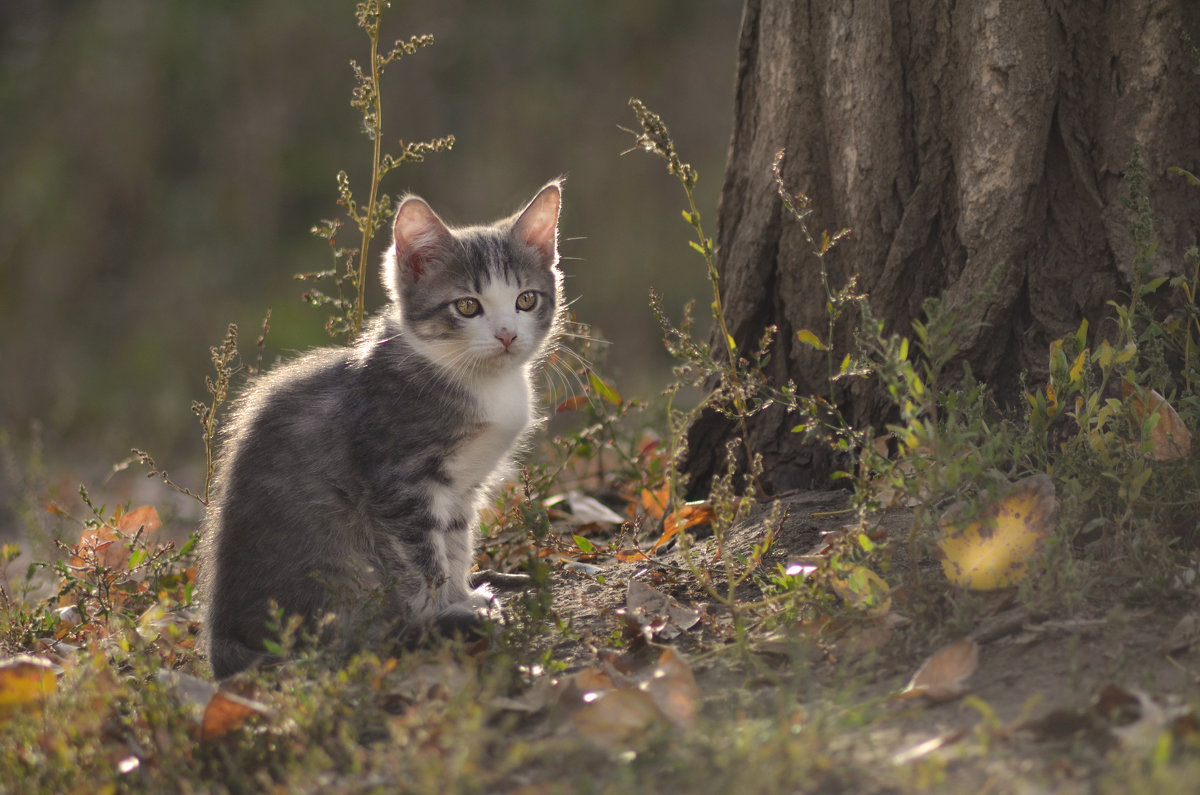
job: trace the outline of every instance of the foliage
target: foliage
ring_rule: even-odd
[[[333,256],[333,268],[325,271],[297,274],[296,278],[303,281],[333,279],[336,295],[330,295],[310,287],[303,298],[314,306],[329,306],[337,313],[329,318],[325,328],[331,336],[344,336],[352,342],[361,333],[365,315],[365,296],[370,246],[379,229],[391,219],[393,208],[389,196],[380,192],[380,184],[386,175],[401,164],[422,162],[429,153],[449,151],[456,141],[452,135],[423,142],[399,142],[399,155],[383,151],[383,122],[380,80],[387,66],[434,43],[431,35],[414,36],[407,40],[396,40],[388,52],[379,52],[381,16],[390,3],[386,0],[367,0],[356,5],[356,20],[369,39],[369,59],[366,71],[354,59],[350,63],[356,81],[350,105],[362,115],[363,130],[372,143],[371,178],[366,205],[361,207],[355,199],[345,170],[337,173],[338,203],[361,236],[357,249],[339,246],[338,237],[344,223],[339,219],[324,219],[311,229],[313,235],[328,242]],[[353,297],[346,297],[347,290],[352,291]]]
[[[1170,605],[1189,585],[1200,480],[1189,432],[1200,420],[1196,252],[1184,255],[1194,273],[1162,277],[1138,151],[1127,169],[1134,279],[1102,335],[1087,324],[1050,345],[1046,383],[1030,387],[1019,410],[1002,410],[964,364],[956,373],[952,330],[966,321],[935,298],[926,301],[908,336],[886,332],[854,277],[835,287],[826,260],[849,231],[810,233],[811,201],[784,186],[781,151],[772,168],[779,198],[809,242],[826,300],[825,328],[797,331],[796,340],[825,354],[828,392],[807,396],[766,376],[776,331],[741,349],[725,323],[716,253],[695,205],[696,169],[681,159],[662,119],[634,99],[638,147],[663,158],[686,192],[685,217],[712,288],[713,343],[694,339],[690,305],[677,326],[651,294],[667,348],[680,361],[661,414],[623,395],[603,369],[603,347],[590,328],[574,321],[544,370],[560,431],[499,497],[485,520],[480,567],[528,574],[528,587],[507,599],[503,619],[482,642],[445,641],[414,650],[379,647],[344,655],[317,647],[294,618],[277,614],[283,664],[213,684],[195,654],[194,534],[180,546],[162,540],[156,508],[97,505],[82,487],[83,520],[55,503],[48,510],[80,527],[57,561],[30,567],[17,594],[8,571],[21,552],[10,544],[1,550],[0,721],[13,752],[0,761],[0,787],[38,790],[123,789],[336,790],[354,788],[475,791],[576,789],[706,791],[924,791],[955,773],[940,750],[959,746],[1000,765],[1021,732],[1106,750],[1113,787],[1139,789],[1149,781],[1186,782],[1196,763],[1196,708],[1116,685],[1087,690],[1088,708],[1002,718],[971,681],[993,652],[980,613],[1017,611],[1021,630],[1036,624],[1035,613],[1052,610],[1068,625],[1099,577],[1139,582],[1109,605]],[[337,222],[322,222],[334,255],[338,297],[314,299],[338,310],[329,330],[352,337],[361,329],[365,251],[391,208],[377,184],[396,163],[420,158],[434,144],[406,146],[398,159],[382,153],[378,80],[384,66],[428,43],[423,37],[377,54],[381,2],[358,5],[358,22],[371,40],[371,70],[357,68],[354,99],[375,148],[371,195],[362,209],[339,174],[339,200],[363,237],[358,250],[336,249]],[[809,515],[822,529],[815,545],[785,539],[791,517],[758,486],[764,459],[749,446],[749,423],[768,409],[797,416],[795,431],[839,454],[847,506]],[[732,418],[740,429],[706,501],[684,502],[680,468],[687,426],[704,409]],[[144,453],[137,453],[166,484],[207,504],[220,414],[241,363],[233,325],[212,355],[208,403],[195,403],[205,449],[205,485],[198,493],[178,486]],[[920,710],[962,698],[979,722],[882,755],[873,745]],[[871,386],[891,405],[895,419],[880,430],[851,425],[838,404],[852,378]],[[1189,612],[1168,641],[1168,654],[1200,644],[1200,618]],[[1168,285],[1178,292],[1179,315],[1160,319],[1151,300]],[[867,668],[884,647],[903,666]],[[694,406],[684,408],[686,386],[700,392]],[[38,573],[52,592],[36,593]]]

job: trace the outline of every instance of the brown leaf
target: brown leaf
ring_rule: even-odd
[[[270,709],[263,704],[223,690],[218,689],[212,696],[204,710],[201,722],[201,735],[203,739],[209,740],[241,727],[252,715],[266,715]]]
[[[694,626],[700,619],[700,613],[693,608],[685,606],[669,596],[660,592],[638,580],[631,580],[627,592],[626,615],[640,626],[647,627],[654,627],[654,634],[668,641]]]
[[[669,487],[665,485],[657,490],[643,489],[640,497],[642,506],[645,511],[651,518],[656,519],[662,518],[666,512],[666,508],[669,502]]]
[[[1163,647],[1167,653],[1175,653],[1184,651],[1200,642],[1200,613],[1192,612],[1183,616],[1176,624],[1170,633]]]
[[[71,562],[72,567],[81,567],[90,566],[92,560],[106,568],[123,570],[128,558],[124,545],[120,543],[115,531],[107,525],[85,527],[81,532],[78,542],[73,551]]]
[[[659,658],[649,677],[640,685],[651,697],[661,713],[679,728],[688,728],[694,723],[699,695],[699,689],[690,668],[679,654],[670,648],[665,648]]]
[[[620,689],[603,691],[590,691],[584,695],[585,705],[569,716],[568,723],[580,736],[602,747],[609,747],[623,743],[634,738],[662,717],[648,693],[633,689]]]
[[[1095,701],[1095,710],[1109,722],[1127,722],[1137,717],[1140,706],[1139,696],[1117,685],[1108,684],[1097,695]]]
[[[651,548],[652,553],[675,537],[678,533],[694,526],[704,524],[710,524],[716,517],[711,503],[705,501],[687,502],[677,510],[664,517],[664,530],[662,536]]]
[[[91,554],[94,550],[95,561],[106,568],[124,570],[129,558],[128,550],[123,542],[123,538],[132,538],[140,532],[144,534],[153,532],[160,528],[162,523],[154,506],[143,506],[130,512],[118,515],[114,521],[115,527],[110,524],[86,527],[82,530],[72,558],[71,565],[79,567],[90,565]]]
[[[579,395],[575,395],[567,398],[555,407],[555,413],[564,413],[581,410],[589,405],[589,397]]]
[[[146,505],[119,516],[116,520],[116,529],[127,537],[132,537],[140,531],[144,534],[155,532],[163,525],[156,509],[152,506]]]
[[[969,691],[966,681],[978,667],[978,645],[970,638],[966,638],[941,648],[927,659],[901,694],[900,698],[911,698],[922,697],[934,703],[938,703],[957,699]]]
[[[1163,462],[1185,457],[1190,454],[1191,435],[1175,410],[1163,396],[1155,390],[1137,387],[1127,381],[1122,381],[1122,395],[1129,402],[1134,418],[1143,423],[1149,415],[1158,414],[1158,421],[1149,436],[1153,446],[1146,456],[1154,461]]]

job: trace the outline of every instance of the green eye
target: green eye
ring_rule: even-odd
[[[518,296],[516,302],[516,307],[520,310],[527,311],[532,309],[537,304],[537,294],[532,291],[525,291]]]
[[[458,299],[453,303],[456,309],[463,317],[473,317],[477,315],[481,312],[481,307],[479,301],[474,298],[467,297]]]

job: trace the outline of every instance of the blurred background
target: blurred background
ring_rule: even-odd
[[[358,113],[349,106],[353,77],[347,61],[367,62],[368,39],[355,25],[353,0],[72,0],[7,0],[0,8],[0,428],[4,436],[0,531],[17,520],[15,502],[41,480],[50,497],[70,499],[81,481],[99,484],[134,446],[149,450],[171,474],[197,472],[203,455],[191,400],[204,399],[210,346],[219,343],[230,321],[241,327],[243,352],[249,358],[266,308],[273,310],[267,360],[330,341],[323,329],[329,312],[304,305],[295,273],[331,268],[329,248],[308,231],[319,219],[337,216],[335,174],[342,168],[365,201],[371,150]],[[668,381],[671,369],[646,297],[653,284],[674,316],[689,297],[709,305],[702,261],[687,245],[690,231],[680,218],[684,194],[661,160],[629,150],[636,121],[625,102],[636,95],[667,120],[682,155],[700,170],[699,205],[711,235],[728,140],[741,2],[737,0],[507,0],[396,2],[383,18],[382,43],[431,32],[436,44],[392,65],[384,76],[383,135],[388,145],[453,134],[454,150],[393,171],[382,186],[389,194],[416,191],[450,223],[482,223],[514,212],[550,177],[567,175],[561,250],[577,315],[611,340],[606,371],[625,395],[650,397]],[[366,294],[369,308],[383,301],[376,272]],[[117,481],[147,482],[136,465]]]

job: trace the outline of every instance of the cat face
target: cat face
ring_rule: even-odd
[[[453,229],[444,224],[425,202],[413,196],[402,200],[393,225],[394,243],[384,264],[384,280],[411,344],[423,357],[459,376],[484,376],[526,364],[542,351],[551,334],[560,306],[561,276],[557,268],[557,225],[561,196],[559,183],[548,184],[521,213],[490,226]]]

